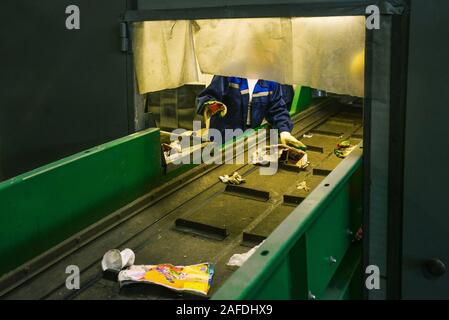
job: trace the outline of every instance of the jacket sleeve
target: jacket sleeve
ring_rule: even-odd
[[[289,85],[281,85],[282,95],[283,98],[286,104],[288,110],[291,110],[291,106],[294,96],[294,90],[293,86]]]
[[[216,101],[223,102],[223,96],[225,93],[225,91],[229,86],[227,77],[219,76],[214,76],[211,82],[208,87],[207,87],[198,95],[197,100],[197,112],[199,115],[203,115],[204,104],[209,101]]]
[[[270,105],[267,110],[266,115],[266,119],[270,124],[281,132],[287,131],[290,132],[293,128],[293,124],[290,117],[289,111],[285,102],[283,98],[283,94],[282,89],[280,84],[275,84],[273,87],[273,91],[271,97]]]

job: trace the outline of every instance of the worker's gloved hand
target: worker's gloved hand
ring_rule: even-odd
[[[290,132],[284,131],[285,132],[281,132],[280,136],[281,142],[282,144],[294,147],[302,150],[306,150],[306,146],[301,142],[294,137],[292,136]]]
[[[205,117],[210,117],[220,112],[220,116],[223,117],[225,116],[227,112],[227,108],[226,105],[218,101],[209,101],[204,104],[204,113]]]

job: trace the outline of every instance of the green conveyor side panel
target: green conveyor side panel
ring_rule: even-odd
[[[160,137],[158,129],[149,129],[90,149],[0,183],[0,275],[10,271],[54,246],[149,191],[162,181],[161,163]]]
[[[356,293],[361,286],[359,273],[362,253],[359,245],[352,242],[353,235],[361,225],[362,211],[362,150],[357,148],[331,172],[322,182],[273,232],[257,250],[226,282],[212,298],[220,299],[299,299],[360,298],[360,294]]]
[[[312,101],[312,90],[310,87],[300,86],[299,85],[295,87],[295,94],[293,98],[292,105],[291,103],[290,115],[294,115],[303,111],[307,109],[310,105]]]

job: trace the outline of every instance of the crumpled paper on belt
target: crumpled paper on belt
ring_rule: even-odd
[[[356,145],[352,145],[350,141],[348,139],[337,144],[336,148],[334,149],[334,153],[337,157],[341,158],[345,158],[346,157],[356,148]]]
[[[223,183],[228,184],[239,185],[245,182],[246,181],[238,172],[234,172],[231,176],[227,175],[221,176],[219,176],[219,178]]]
[[[280,162],[289,165],[294,165],[300,168],[306,168],[309,164],[308,157],[306,152],[299,149],[295,148],[282,144],[268,146],[264,149],[255,151],[251,154],[250,158],[250,162],[253,164],[267,165],[272,162]]]
[[[110,250],[104,254],[101,264],[103,271],[110,270],[118,272],[119,271],[126,267],[133,265],[135,260],[135,255],[132,250],[127,248],[121,251],[117,249]]]
[[[240,254],[236,254],[232,255],[230,259],[227,264],[229,266],[237,266],[239,267],[252,256],[257,249],[263,244],[265,240],[258,245],[254,247],[245,253]]]

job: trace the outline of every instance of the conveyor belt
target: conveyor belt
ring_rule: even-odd
[[[337,142],[350,138],[353,144],[360,143],[363,134],[361,108],[342,106],[334,103],[324,108],[311,109],[308,113],[296,119],[294,134],[299,137],[308,132],[311,138],[300,138],[309,148],[308,154],[311,165],[304,171],[294,171],[281,168],[274,176],[259,176],[258,167],[250,164],[201,166],[174,182],[162,188],[146,198],[144,206],[135,205],[136,209],[124,219],[119,215],[120,223],[59,260],[8,293],[2,298],[91,299],[167,299],[192,298],[196,296],[175,293],[165,288],[149,285],[131,285],[120,289],[118,283],[103,278],[100,266],[101,258],[106,251],[113,248],[132,248],[136,254],[136,264],[149,264],[168,263],[183,265],[210,262],[214,264],[215,272],[210,294],[214,293],[236,269],[225,266],[231,255],[244,252],[267,237],[285,218],[338,164],[341,160],[332,153]],[[65,282],[67,276],[65,272],[67,265],[77,265],[81,271],[81,289],[73,291],[66,289]],[[228,187],[218,180],[218,175],[229,174],[237,170],[248,181],[240,187]],[[305,180],[310,191],[299,190],[296,184]]]

